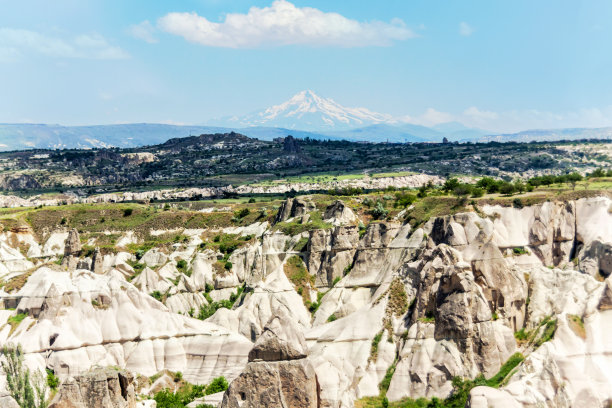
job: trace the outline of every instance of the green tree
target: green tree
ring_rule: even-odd
[[[390,211],[386,210],[382,202],[381,201],[377,201],[376,205],[371,211],[370,209],[370,213],[374,219],[379,219],[386,218],[389,212]]]
[[[443,190],[450,192],[452,191],[459,186],[459,182],[457,178],[451,178],[446,180],[443,186]]]
[[[47,385],[45,380],[38,371],[32,375],[29,370],[23,366],[23,351],[20,345],[16,347],[9,345],[5,345],[2,350],[2,354],[6,357],[6,362],[1,363],[2,368],[6,376],[7,388],[11,395],[16,401],[20,408],[46,408],[45,396],[47,391]]]

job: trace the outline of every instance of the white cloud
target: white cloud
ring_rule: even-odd
[[[482,109],[472,106],[457,114],[439,111],[432,108],[427,109],[423,114],[416,116],[405,116],[398,119],[399,121],[426,126],[430,126],[450,122],[458,122],[468,127],[475,128],[501,133],[511,133],[531,129],[589,128],[607,127],[612,126],[612,106],[597,108],[585,108],[572,111],[560,112],[543,111],[534,109],[526,110],[511,110],[498,112]]]
[[[474,28],[467,23],[465,22],[461,22],[459,25],[459,34],[463,36],[469,36],[475,31]]]
[[[4,56],[10,56],[13,61],[28,53],[35,53],[53,57],[66,58],[105,59],[121,59],[130,57],[125,51],[118,47],[110,45],[100,34],[92,34],[80,35],[70,39],[65,39],[49,36],[33,31],[21,29],[5,28],[0,28],[0,60]]]
[[[275,0],[270,7],[259,8],[254,6],[245,14],[231,13],[226,15],[224,21],[220,23],[212,22],[194,13],[169,13],[158,20],[158,27],[166,32],[184,37],[188,41],[207,46],[237,48],[252,48],[264,46],[300,45],[353,47],[372,46],[386,46],[397,40],[405,40],[417,36],[399,19],[394,19],[389,23],[377,21],[363,22],[349,19],[337,13],[327,12],[308,7],[299,8],[285,0]]]
[[[145,41],[151,44],[159,42],[154,35],[155,31],[155,27],[147,20],[146,20],[138,24],[132,25],[129,29],[130,34],[137,38]]]

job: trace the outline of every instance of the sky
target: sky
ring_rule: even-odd
[[[304,88],[349,107],[362,107],[426,126],[453,121],[492,131],[507,132],[535,128],[590,127],[612,126],[612,3],[608,0],[571,1],[565,0],[460,1],[402,0],[320,0],[316,1],[286,0],[247,1],[243,0],[0,0],[0,123],[32,122],[76,125],[150,122],[154,123],[205,124],[214,118],[246,114],[284,101]]]

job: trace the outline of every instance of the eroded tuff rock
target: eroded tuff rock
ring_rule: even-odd
[[[113,273],[102,275],[83,270],[62,272],[43,267],[36,271],[15,295],[19,302],[18,310],[29,310],[30,316],[25,318],[16,330],[5,324],[0,330],[0,343],[12,342],[22,344],[29,367],[42,370],[46,367],[52,368],[60,378],[81,374],[96,366],[116,366],[150,376],[162,370],[180,371],[189,382],[206,383],[221,375],[233,379],[244,367],[251,344],[246,338],[216,325],[170,312],[167,307],[149,295],[141,292],[120,275]]]
[[[64,257],[62,260],[62,266],[70,270],[76,269],[79,261],[79,254],[82,248],[78,232],[75,228],[69,231],[68,236],[65,242],[64,253]]]
[[[67,273],[38,268],[22,289],[0,295],[5,306],[18,309],[0,311],[0,323],[18,312],[29,314],[17,328],[0,324],[0,341],[22,342],[29,365],[54,368],[62,378],[89,370],[94,365],[119,365],[150,376],[162,368],[182,372],[189,381],[206,382],[219,374],[231,379],[241,372],[252,374],[241,381],[246,389],[255,389],[254,375],[263,377],[270,391],[261,393],[276,401],[283,387],[280,371],[297,379],[309,377],[313,368],[321,388],[317,398],[321,407],[352,408],[356,398],[379,395],[378,385],[391,365],[397,364],[386,396],[392,401],[405,397],[446,397],[452,389],[452,376],[472,378],[481,373],[491,377],[514,351],[531,353],[503,389],[479,389],[471,404],[504,402],[505,406],[579,406],[580,400],[596,407],[605,405],[612,387],[608,376],[612,346],[608,339],[612,284],[599,281],[609,272],[608,249],[612,242],[611,199],[597,197],[565,202],[549,202],[522,208],[483,205],[478,211],[433,218],[416,230],[399,222],[372,222],[361,235],[355,221],[289,237],[263,223],[223,229],[222,233],[257,236],[230,254],[231,271],[219,271],[217,262],[222,255],[215,250],[198,248],[204,230],[172,230],[188,237],[185,243],[151,249],[138,262],[146,265],[138,276],[132,267],[136,257],[124,251],[103,256],[101,275],[79,270]],[[69,232],[52,232],[41,242],[28,233],[0,232],[0,275],[16,276],[34,265],[23,256],[46,257],[61,255]],[[512,332],[539,330],[545,318],[558,321],[554,339],[539,347],[516,344]],[[301,294],[285,271],[288,259],[301,255],[320,292],[303,286]],[[287,335],[285,341],[270,319],[285,312],[305,336],[309,350],[291,348],[301,342]],[[244,284],[246,289],[230,309],[221,308],[204,323],[186,316],[209,303],[228,299]],[[254,351],[246,370],[247,354],[253,343],[261,341],[262,346]],[[186,260],[190,276],[177,269],[178,260]],[[165,295],[161,304],[148,295],[156,290]],[[319,304],[313,317],[306,305]],[[379,339],[377,352],[372,352],[373,339]],[[298,365],[310,360],[312,367]],[[16,239],[25,250],[17,250]],[[296,249],[308,237],[308,244]]]
[[[299,197],[295,198],[289,198],[283,202],[278,212],[276,217],[275,222],[282,222],[292,218],[299,217],[303,217],[316,208],[314,204],[309,200]]]
[[[224,396],[220,407],[228,408],[319,408],[319,388],[315,371],[311,363],[306,357],[307,350],[305,340],[300,327],[285,313],[272,318],[255,344],[249,355],[249,362],[243,372],[230,385]]]
[[[96,247],[92,256],[91,269],[94,273],[101,274],[103,271],[103,257],[100,251],[99,247]]]
[[[357,221],[357,218],[355,214],[345,203],[340,200],[336,200],[336,201],[327,207],[323,216],[324,220],[331,223],[336,226],[341,225],[348,224]]]
[[[132,408],[136,407],[136,400],[133,383],[134,379],[133,374],[123,371],[118,371],[111,369],[98,369],[91,372],[70,378],[63,382],[60,387],[56,396],[49,406],[49,408]]]
[[[345,269],[353,264],[353,258],[359,242],[359,232],[356,226],[339,226],[329,230],[314,230],[310,232],[308,248],[308,262],[309,272],[316,275],[315,285],[319,287],[330,286],[336,278],[341,278]]]
[[[612,311],[601,307],[609,302],[610,279],[604,284],[576,271],[542,268],[531,273],[530,290],[533,294],[529,307],[529,327],[534,327],[543,314],[556,316],[556,330],[552,339],[528,355],[506,386],[499,389],[484,387],[474,388],[470,394],[469,406],[473,408],[496,407],[607,407],[612,399],[612,380],[607,374],[612,366],[610,331],[612,327]]]

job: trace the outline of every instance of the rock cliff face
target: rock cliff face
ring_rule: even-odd
[[[582,406],[604,407],[611,400],[612,326],[612,201],[607,196],[561,202],[552,201],[521,208],[485,206],[470,212],[434,218],[416,228],[398,221],[370,222],[365,229],[349,206],[342,202],[332,203],[320,216],[331,226],[289,236],[265,222],[214,232],[232,234],[245,243],[225,258],[234,266],[229,270],[218,268],[222,254],[202,243],[210,230],[179,230],[188,239],[170,248],[151,248],[138,259],[126,251],[84,259],[76,232],[57,231],[48,234],[42,243],[28,231],[0,233],[0,278],[28,276],[22,288],[0,293],[0,342],[22,343],[29,366],[39,369],[52,368],[69,388],[79,382],[67,379],[81,375],[95,366],[118,366],[149,377],[163,369],[181,372],[190,382],[205,383],[220,375],[233,380],[221,406],[353,407],[355,399],[379,395],[381,380],[389,373],[387,399],[446,397],[453,390],[452,377],[494,376],[513,353],[522,352],[527,358],[497,388],[477,387],[471,392],[470,406],[549,407]],[[281,208],[275,221],[309,224],[308,214],[318,210],[307,197],[288,200]],[[223,301],[231,303],[203,321],[190,317]],[[72,264],[61,267],[41,263],[61,255],[73,258]],[[19,325],[8,324],[8,318],[18,313],[28,314]]]

